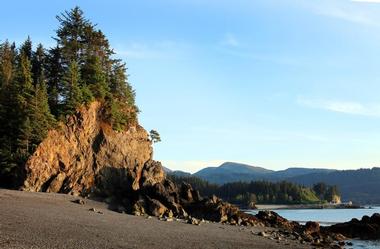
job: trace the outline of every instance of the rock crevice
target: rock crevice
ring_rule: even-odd
[[[43,191],[85,195],[90,194],[95,186],[95,181],[98,177],[99,173],[106,168],[115,168],[126,169],[133,181],[131,183],[132,189],[136,190],[140,188],[139,184],[144,166],[147,162],[151,160],[152,148],[147,132],[140,126],[130,127],[127,131],[115,132],[102,118],[102,106],[100,102],[93,102],[88,106],[84,106],[79,109],[75,115],[69,117],[66,124],[61,123],[58,129],[50,131],[46,139],[40,144],[35,152],[29,159],[26,164],[26,178],[24,182],[23,190],[32,191]]]

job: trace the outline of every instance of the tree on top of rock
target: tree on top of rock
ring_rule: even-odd
[[[57,38],[54,39],[57,41],[59,47],[61,48],[63,60],[67,67],[72,61],[79,62],[80,57],[83,52],[84,44],[84,35],[85,27],[90,25],[90,22],[84,18],[83,12],[78,6],[70,10],[55,16],[61,25],[57,31]]]
[[[115,130],[124,130],[128,127],[137,124],[138,109],[135,103],[135,93],[127,79],[126,66],[119,60],[114,58],[114,53],[104,33],[84,17],[84,13],[78,6],[57,16],[59,26],[56,32],[56,46],[45,50],[41,43],[34,50],[30,36],[17,49],[15,44],[7,41],[0,44],[0,186],[5,182],[12,182],[16,176],[22,175],[23,166],[29,156],[46,136],[49,130],[54,127],[56,117],[65,122],[66,115],[75,113],[77,108],[94,100],[100,101],[104,105],[102,116]]]

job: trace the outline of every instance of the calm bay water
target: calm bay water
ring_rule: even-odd
[[[356,218],[361,219],[365,215],[370,216],[375,213],[380,213],[380,207],[371,207],[373,208],[357,209],[285,209],[273,210],[280,215],[289,220],[304,223],[308,221],[318,221],[322,225],[329,225],[337,223],[350,221],[352,218]],[[352,240],[354,246],[348,248],[356,248],[380,249],[380,241],[360,241]],[[247,212],[254,214],[258,212],[257,210],[250,210]]]

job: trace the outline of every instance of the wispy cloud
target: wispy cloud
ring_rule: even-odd
[[[240,43],[234,34],[230,33],[226,33],[222,41],[221,40],[221,44],[225,46],[236,47],[240,46]]]
[[[176,58],[184,55],[185,52],[189,50],[190,46],[187,44],[180,42],[173,41],[167,40],[162,41],[154,42],[151,43],[141,42],[132,42],[125,44],[116,46],[116,53],[119,55],[124,56],[128,58],[135,59],[157,59]]]
[[[349,101],[325,100],[319,100],[302,98],[298,98],[297,103],[309,107],[316,108],[336,112],[348,114],[375,117],[380,117],[380,104],[372,104]]]
[[[305,8],[310,10],[318,15],[334,18],[357,24],[369,26],[373,26],[380,27],[379,9],[367,4],[380,3],[380,0],[355,0],[337,1],[327,0],[315,1],[303,0],[298,3]]]

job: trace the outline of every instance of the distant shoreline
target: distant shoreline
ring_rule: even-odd
[[[368,207],[361,206],[357,205],[341,204],[297,204],[293,205],[287,204],[282,205],[278,204],[279,205],[267,204],[260,204],[256,205],[256,210],[271,210],[292,209],[367,209]]]

